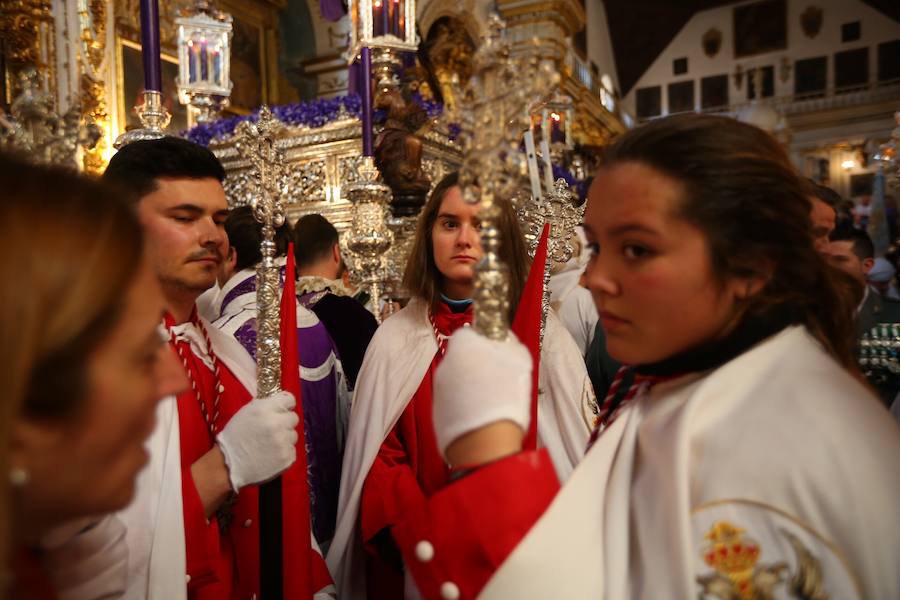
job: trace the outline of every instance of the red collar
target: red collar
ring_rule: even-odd
[[[440,334],[446,336],[450,336],[458,329],[466,324],[471,324],[473,320],[473,305],[470,305],[464,312],[453,312],[451,308],[443,301],[439,301],[432,312],[432,317],[434,325]]]

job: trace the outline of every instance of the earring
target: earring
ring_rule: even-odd
[[[12,467],[9,472],[9,481],[12,486],[16,488],[23,488],[28,482],[30,477],[28,471],[21,467]]]

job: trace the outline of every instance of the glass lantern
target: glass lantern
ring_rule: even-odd
[[[543,106],[541,117],[542,133],[551,145],[562,142],[567,148],[573,147],[572,130],[574,115],[574,105],[571,97],[563,93],[557,91],[550,100]],[[560,132],[562,139],[555,139],[553,135],[554,130]]]
[[[202,123],[214,120],[222,109],[228,106],[232,87],[230,79],[230,49],[232,34],[232,18],[229,14],[216,10],[206,0],[198,0],[191,14],[177,18],[179,69],[177,84],[180,102],[192,107],[196,121]]]
[[[351,26],[348,58],[351,62],[356,59],[362,47],[389,49],[404,52],[415,52],[418,44],[415,24],[416,14],[416,0],[350,0],[349,13],[351,17]]]

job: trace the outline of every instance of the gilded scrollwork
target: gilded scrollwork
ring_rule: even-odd
[[[108,131],[110,120],[106,99],[107,89],[104,77],[104,69],[106,61],[106,37],[107,3],[102,0],[78,0],[80,54],[79,58],[80,74],[79,90],[83,114],[103,131]],[[83,165],[85,171],[98,174],[103,170],[105,165],[104,154],[110,144],[108,139],[101,137],[93,148],[84,152]]]
[[[175,47],[177,40],[177,28],[175,21],[182,11],[188,10],[193,3],[189,0],[159,0],[159,15],[160,39],[163,46]],[[140,0],[115,0],[115,11],[117,27],[124,32],[131,32],[135,40],[140,29]]]
[[[55,28],[51,0],[0,0],[0,37],[4,42],[5,59],[13,78],[25,68],[32,67],[41,75],[48,90],[55,95],[56,87],[55,64],[56,60],[55,47]]]

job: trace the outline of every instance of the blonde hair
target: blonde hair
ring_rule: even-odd
[[[9,452],[12,428],[18,419],[63,420],[77,417],[87,391],[86,365],[90,355],[117,322],[125,292],[142,258],[143,234],[131,203],[103,184],[66,172],[33,166],[0,155],[0,187],[3,191],[0,215],[0,278],[4,283],[0,292],[0,357],[0,471],[0,565],[7,565],[11,534],[10,525]]]

